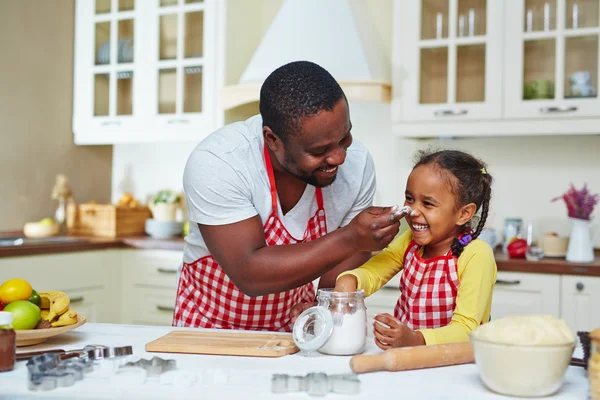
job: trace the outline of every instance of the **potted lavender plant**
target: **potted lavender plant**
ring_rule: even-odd
[[[591,235],[591,215],[599,199],[599,194],[591,195],[585,183],[581,190],[577,190],[571,183],[569,190],[562,195],[552,200],[553,201],[562,199],[566,204],[568,212],[568,216],[572,222],[572,230],[566,257],[567,261],[577,263],[585,263],[594,261],[593,243],[594,244],[598,235]]]

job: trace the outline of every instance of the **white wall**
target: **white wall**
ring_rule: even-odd
[[[489,164],[489,171],[495,179],[489,226],[501,232],[504,217],[520,217],[527,221],[534,219],[556,219],[560,224],[555,230],[568,229],[566,209],[562,202],[550,203],[551,199],[563,193],[572,181],[578,188],[586,181],[594,192],[600,192],[600,136],[529,137],[517,138],[494,138],[421,141],[401,139],[391,135],[391,125],[388,106],[368,103],[351,103],[351,118],[354,126],[353,135],[370,149],[376,164],[378,183],[377,203],[390,205],[403,202],[406,179],[412,167],[412,159],[415,151],[430,146],[460,149],[471,152]],[[175,144],[115,145],[113,156],[113,200],[117,200],[124,190],[133,192],[138,198],[144,199],[150,194],[162,188],[182,190],[182,173],[187,157],[196,144],[192,143]],[[595,244],[600,248],[600,240]],[[594,216],[600,215],[597,209]]]

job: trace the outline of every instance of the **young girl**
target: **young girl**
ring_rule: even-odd
[[[401,271],[400,284],[401,294],[394,311],[394,317],[388,314],[380,314],[375,317],[374,330],[376,344],[383,349],[397,347],[467,341],[469,332],[490,319],[491,300],[497,269],[492,248],[487,243],[477,238],[485,225],[490,203],[492,177],[488,174],[485,164],[465,152],[445,150],[428,154],[422,152],[407,181],[404,203],[414,210],[406,217],[410,229],[392,242],[387,248],[360,267],[340,274],[337,279],[335,290],[348,292],[363,289],[367,297],[378,290],[397,273]],[[473,218],[480,211],[478,222]]]

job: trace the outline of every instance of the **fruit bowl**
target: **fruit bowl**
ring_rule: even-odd
[[[46,341],[46,339],[50,338],[75,329],[86,323],[87,319],[84,315],[78,314],[78,321],[74,324],[59,327],[55,327],[44,329],[16,330],[16,346],[18,347],[35,345]]]

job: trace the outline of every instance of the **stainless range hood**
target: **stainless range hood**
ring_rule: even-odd
[[[340,84],[349,100],[391,102],[391,61],[383,50],[373,22],[370,18],[365,0],[286,0],[270,26],[237,85],[223,87],[221,94],[221,103],[224,109],[229,109],[259,100],[260,88],[265,79],[273,70],[286,63],[299,60],[313,61],[328,70]]]

